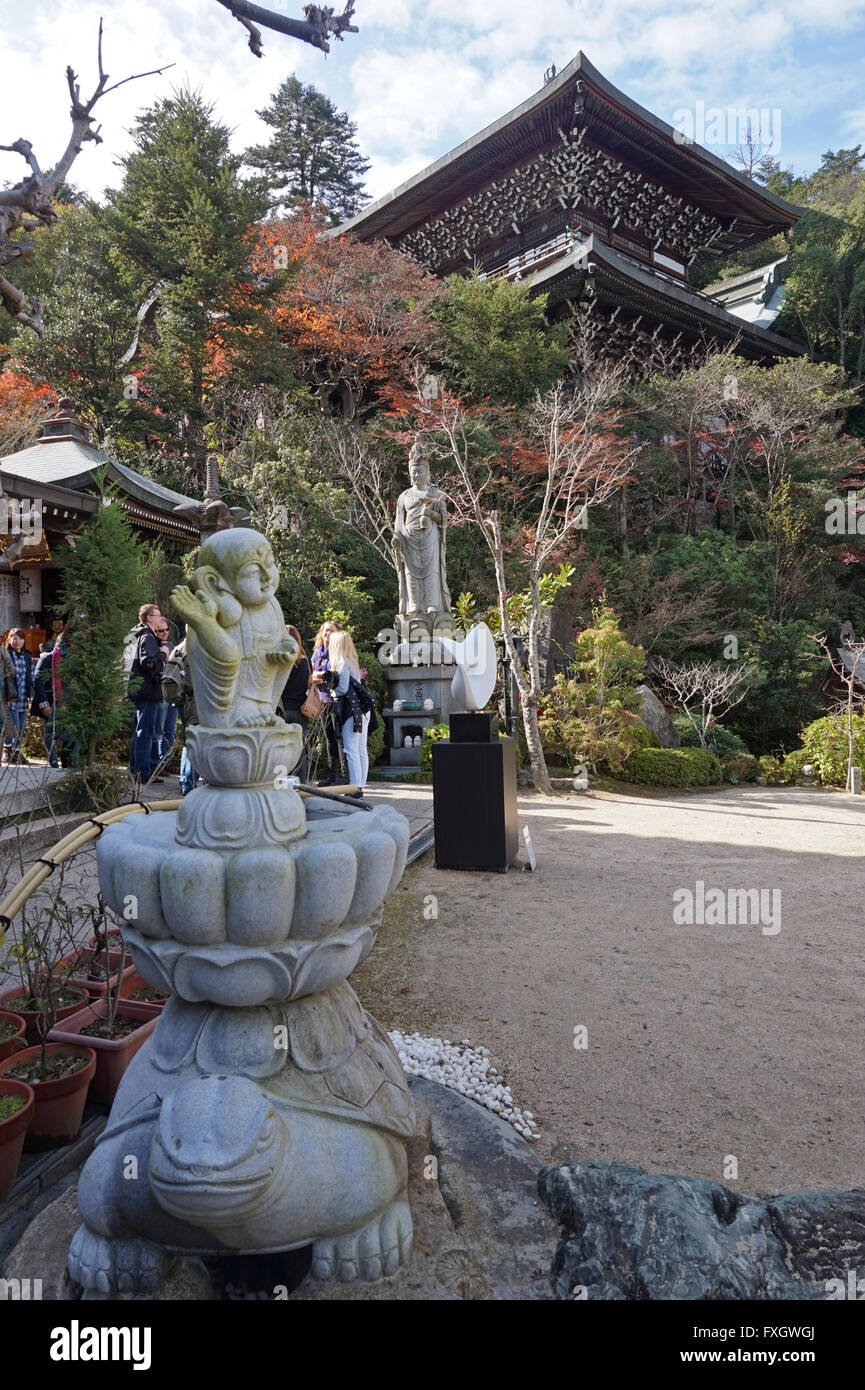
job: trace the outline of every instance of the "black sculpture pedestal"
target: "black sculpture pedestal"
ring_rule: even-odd
[[[519,849],[515,744],[511,738],[498,739],[490,714],[452,714],[450,723],[451,739],[434,743],[432,751],[434,805],[435,863],[437,868],[506,871],[517,855]]]

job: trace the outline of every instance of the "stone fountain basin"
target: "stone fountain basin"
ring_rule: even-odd
[[[230,852],[180,846],[175,840],[176,814],[169,812],[133,817],[106,829],[97,844],[100,887],[107,902],[119,916],[137,968],[150,984],[168,989],[193,1003],[204,1000],[233,1007],[254,1005],[320,991],[346,978],[373,945],[385,900],[396,887],[405,868],[409,837],[408,820],[388,806],[308,821],[306,833],[282,846],[247,847]]]

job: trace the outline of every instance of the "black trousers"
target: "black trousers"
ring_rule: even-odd
[[[290,707],[284,707],[283,714],[286,723],[293,724],[299,724],[304,735],[309,722],[306,716],[302,715],[299,709],[294,709]],[[306,749],[303,745],[300,757],[297,764],[291,771],[291,775],[296,775],[300,777],[301,782],[308,782],[308,759]]]
[[[322,721],[328,752],[329,770],[334,777],[342,775],[342,767],[340,737],[340,730],[337,719],[335,702],[331,700],[326,703],[322,715]]]

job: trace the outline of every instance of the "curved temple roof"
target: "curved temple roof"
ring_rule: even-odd
[[[715,154],[691,141],[613,86],[580,52],[560,74],[520,105],[337,228],[333,235],[351,231],[364,240],[380,237],[394,238],[470,195],[501,174],[549,146],[576,124],[586,125],[588,136],[624,163],[634,166],[674,194],[685,198],[722,220],[725,230],[712,247],[722,254],[792,227],[802,211],[769,192]]]

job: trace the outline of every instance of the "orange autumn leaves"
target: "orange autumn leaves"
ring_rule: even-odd
[[[8,368],[0,372],[0,457],[26,447],[37,439],[47,411],[56,404],[56,393],[47,386],[35,384],[22,372]]]
[[[282,342],[295,353],[295,371],[314,388],[328,390],[349,389],[356,403],[369,398],[387,404],[410,382],[414,360],[432,343],[433,329],[425,310],[443,290],[442,285],[418,265],[383,242],[363,243],[350,235],[334,236],[311,209],[285,221],[271,221],[256,229],[256,243],[252,259],[255,276],[274,287],[264,302],[275,316]]]

